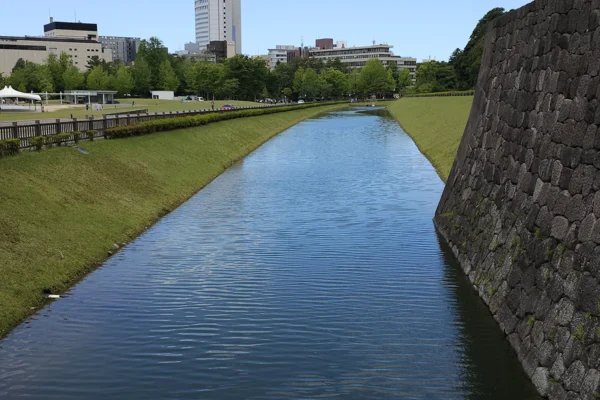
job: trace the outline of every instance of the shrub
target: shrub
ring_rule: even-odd
[[[89,130],[87,131],[86,132],[87,138],[91,141],[95,140],[94,139],[94,137],[97,133],[97,130]]]
[[[80,131],[75,131],[71,133],[74,139],[76,145],[77,143],[78,145],[80,137],[82,134],[82,132]]]
[[[57,135],[56,136],[56,143],[60,146],[69,140],[71,136],[71,133],[68,133],[64,132],[66,133],[61,133]]]
[[[51,148],[56,141],[57,140],[56,137],[58,135],[48,135],[50,136],[46,136],[46,138],[45,142],[46,148]]]
[[[149,121],[134,125],[116,127],[107,129],[103,132],[106,139],[113,139],[144,135],[154,133],[171,130],[194,127],[200,126],[215,122],[246,117],[257,116],[288,111],[314,107],[323,104],[306,104],[301,106],[284,106],[269,108],[239,110],[226,112],[212,113],[186,117],[179,117]]]
[[[46,137],[42,136],[37,136],[29,139],[29,143],[36,148],[36,151],[41,151],[43,147],[46,142]]]
[[[18,154],[21,143],[21,139],[7,139],[5,140],[0,141],[0,156],[4,156]]]

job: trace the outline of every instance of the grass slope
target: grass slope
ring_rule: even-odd
[[[44,304],[42,291],[61,292],[102,262],[115,242],[121,243],[129,241],[167,212],[178,206],[235,162],[251,152],[274,135],[305,119],[341,106],[327,106],[315,108],[221,122],[200,127],[120,140],[110,140],[80,143],[90,153],[86,156],[73,148],[55,148],[38,153],[30,152],[0,160],[0,309],[0,338],[36,308]]]
[[[454,161],[458,147],[467,123],[472,103],[474,97],[428,97],[426,98],[404,98],[388,105],[389,110],[407,134],[411,136],[420,150],[430,161],[436,169],[439,175],[446,182]]]
[[[183,102],[175,100],[130,99],[121,99],[119,105],[104,105],[102,111],[85,110],[85,105],[81,106],[75,106],[52,112],[0,112],[0,121],[46,120],[46,119],[69,118],[71,114],[76,118],[83,118],[87,115],[93,115],[100,118],[104,114],[115,112],[123,112],[146,109],[150,112],[159,112],[182,111],[202,109],[211,109],[211,101],[197,102]],[[241,101],[227,101],[215,100],[215,108],[219,108],[224,104],[233,104],[238,107],[249,106],[258,106],[263,104],[253,102]],[[134,100],[136,106],[131,106]],[[40,107],[38,103],[37,110],[39,111]],[[51,103],[57,105],[56,101]]]

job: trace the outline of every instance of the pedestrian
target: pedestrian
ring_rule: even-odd
[[[135,101],[132,101],[132,107],[135,106]]]
[[[89,109],[89,104],[86,104],[86,111],[90,110]]]
[[[215,108],[215,104],[213,99],[211,103],[212,108],[213,112]]]

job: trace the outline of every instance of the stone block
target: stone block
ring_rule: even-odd
[[[558,240],[564,240],[567,234],[569,226],[569,221],[564,216],[558,216],[554,218],[552,224],[551,233],[552,237],[556,238]]]
[[[595,224],[596,226],[597,220],[594,214],[589,214],[583,221],[580,227],[578,239],[583,242],[590,241],[592,240],[592,234]]]
[[[567,390],[575,391],[579,391],[584,380],[586,371],[585,367],[581,361],[575,361],[568,369],[565,373],[562,379],[564,385]]]
[[[538,367],[532,377],[532,381],[534,385],[540,394],[544,397],[548,395],[550,387],[549,378],[550,380],[550,374],[547,368]]]

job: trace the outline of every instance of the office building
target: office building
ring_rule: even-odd
[[[297,48],[292,45],[276,45],[275,49],[269,49],[268,52],[270,69],[273,70],[278,63],[287,63],[287,57],[288,51],[293,51]]]
[[[411,79],[415,80],[417,58],[396,56],[391,50],[393,46],[385,44],[366,46],[347,47],[343,41],[337,43],[343,43],[342,47],[336,47],[328,49],[323,49],[317,48],[308,50],[310,57],[321,59],[326,62],[338,59],[343,63],[347,64],[351,68],[361,68],[365,66],[367,61],[371,59],[378,59],[386,66],[393,62],[397,64],[399,70],[408,69],[410,73]]]
[[[324,38],[322,39],[317,39],[315,45],[316,43],[316,47],[320,49],[325,50],[333,49],[334,47],[334,40],[331,38]]]
[[[216,56],[216,60],[219,61],[223,59],[230,58],[237,54],[236,47],[236,43],[232,42],[224,41],[210,41],[206,48],[208,51]]]
[[[140,38],[126,37],[100,36],[99,39],[105,49],[110,49],[112,52],[113,61],[119,60],[127,64],[134,62],[141,42]]]
[[[195,24],[196,42],[202,49],[209,45],[211,41],[220,41],[235,42],[236,54],[242,54],[242,36],[241,13],[241,0],[195,0]]]
[[[104,48],[98,40],[97,24],[54,22],[51,17],[49,24],[44,25],[44,36],[25,36],[21,37],[9,36],[0,36],[0,74],[9,75],[16,63],[20,59],[38,64],[44,64],[51,53],[58,56],[63,52],[71,56],[74,65],[81,71],[85,71],[89,60],[95,56],[108,62],[112,61],[112,51]]]
[[[301,57],[305,58],[309,57],[310,50],[309,48],[305,46],[306,47],[299,47],[292,50],[287,51],[287,63],[291,62],[292,59]]]

